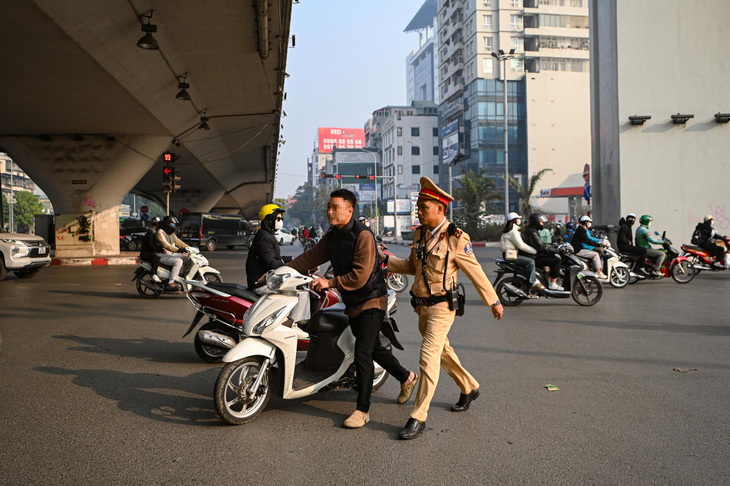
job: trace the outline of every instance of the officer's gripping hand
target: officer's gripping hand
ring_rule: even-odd
[[[377,253],[380,260],[380,261],[384,261],[386,256],[382,249],[383,248],[379,245],[375,248],[377,248]]]
[[[503,315],[504,309],[501,303],[500,304],[492,307],[492,312],[495,319],[499,320],[501,319]]]

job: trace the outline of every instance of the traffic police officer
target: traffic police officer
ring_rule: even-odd
[[[453,197],[438,187],[427,177],[422,177],[417,207],[418,217],[422,225],[416,229],[409,259],[401,259],[380,253],[381,259],[386,262],[389,272],[415,275],[415,280],[411,292],[413,305],[419,317],[419,331],[423,337],[419,363],[421,376],[411,416],[399,435],[400,439],[412,439],[418,437],[425,428],[428,409],[436,388],[441,365],[458,385],[461,393],[458,402],[450,408],[453,412],[467,411],[471,402],[479,396],[479,384],[461,364],[454,350],[450,345],[447,335],[454,321],[456,310],[450,308],[449,291],[456,289],[458,270],[462,270],[473,283],[485,304],[491,307],[495,319],[502,319],[503,309],[494,290],[474,254],[469,236],[446,220],[446,209]]]

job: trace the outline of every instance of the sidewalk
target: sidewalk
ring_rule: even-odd
[[[101,257],[71,257],[61,258],[53,257],[51,260],[51,265],[74,266],[81,266],[90,265],[97,266],[120,265],[136,265],[136,258],[139,253],[137,252],[123,252],[119,254]]]

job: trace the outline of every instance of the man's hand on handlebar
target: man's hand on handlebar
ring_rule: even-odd
[[[318,292],[323,290],[329,288],[330,286],[328,279],[320,278],[316,278],[311,282],[310,287],[312,289]]]

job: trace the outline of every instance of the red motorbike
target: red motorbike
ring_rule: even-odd
[[[243,331],[244,314],[261,296],[250,290],[245,286],[233,283],[213,282],[204,283],[199,281],[187,280],[186,296],[197,310],[195,317],[183,337],[185,337],[195,329],[204,317],[208,316],[208,321],[200,327],[195,335],[194,342],[195,351],[202,360],[212,363],[221,362],[224,355],[244,338]],[[316,310],[331,307],[341,302],[341,297],[337,289],[329,288],[317,293],[311,290],[310,308],[313,314]],[[309,336],[302,332],[297,344],[299,350],[307,350],[309,343]],[[308,275],[320,277],[311,270]]]
[[[683,252],[683,256],[689,258],[694,265],[696,274],[703,270],[714,271],[724,271],[726,267],[720,262],[716,262],[709,252],[699,246],[686,244],[681,246]],[[727,261],[730,250],[730,236],[722,236],[716,235],[716,245],[723,247],[725,251],[722,262]]]
[[[671,277],[676,282],[682,284],[689,283],[696,276],[695,268],[690,259],[684,256],[681,256],[678,250],[672,246],[672,242],[666,236],[666,231],[660,236],[663,242],[661,251],[665,253],[666,257],[661,267],[657,269],[653,259],[647,258],[645,264],[645,269],[647,273],[642,274],[635,271],[637,257],[633,255],[621,254],[621,261],[628,264],[631,276],[630,285],[642,280],[651,280],[666,277]],[[652,270],[658,270],[662,275],[657,277],[652,274]],[[660,235],[655,230],[655,235]]]

